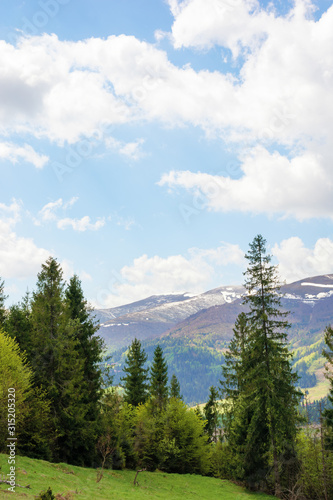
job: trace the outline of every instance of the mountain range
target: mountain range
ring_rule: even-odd
[[[240,286],[223,286],[198,295],[191,295],[187,293],[152,296],[143,300],[111,309],[95,310],[96,318],[99,322],[99,334],[105,341],[117,367],[116,373],[121,371],[125,351],[135,337],[142,340],[148,354],[152,354],[157,342],[162,346],[169,365],[169,371],[174,371],[188,389],[185,400],[200,402],[211,385],[217,385],[221,361],[223,364],[223,354],[232,336],[234,323],[239,313],[247,309],[241,302],[246,289]],[[307,278],[290,284],[283,285],[280,290],[282,309],[290,312],[288,319],[291,324],[288,334],[291,349],[294,351],[294,366],[302,368],[303,387],[308,389],[312,399],[323,395],[327,392],[328,384],[323,374],[324,360],[322,356],[323,340],[323,331],[328,324],[333,323],[333,274]],[[198,370],[207,381],[205,389],[195,378]],[[182,367],[182,359],[192,373],[191,377],[186,375]],[[201,387],[197,393],[190,387],[192,383]],[[200,358],[208,366],[200,367],[196,361]],[[309,375],[312,375],[312,386],[306,387],[306,382],[310,380]],[[193,374],[194,364],[197,371]]]

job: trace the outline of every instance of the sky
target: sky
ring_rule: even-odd
[[[290,282],[316,275],[333,273],[333,147],[333,4],[327,0],[265,1],[245,0],[0,0],[0,278],[4,280],[8,306],[21,300],[26,290],[33,291],[42,265],[51,255],[60,263],[67,281],[75,272],[81,280],[86,299],[96,308],[108,308],[165,293],[200,293],[219,286],[243,283],[249,244],[258,233],[263,235],[282,279]]]

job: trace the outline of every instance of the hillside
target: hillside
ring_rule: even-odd
[[[126,347],[135,336],[141,340],[158,337],[183,320],[201,311],[216,305],[228,304],[240,298],[244,290],[242,287],[228,287],[227,286],[217,288],[196,296],[192,296],[188,294],[174,295],[153,296],[138,302],[115,308],[95,311],[97,319],[100,321],[100,334],[105,340],[111,351],[122,347]]]
[[[35,460],[18,456],[17,461],[17,473],[16,482],[25,486],[30,484],[30,489],[16,487],[15,493],[7,492],[8,485],[0,484],[0,499],[15,498],[23,498],[33,499],[39,493],[50,487],[58,500],[105,500],[109,499],[118,500],[139,500],[148,498],[177,500],[202,498],[233,500],[238,497],[245,500],[256,499],[267,500],[275,497],[258,493],[248,493],[242,488],[230,482],[214,478],[191,475],[168,474],[159,472],[144,472],[138,475],[138,485],[132,486],[136,471],[120,471],[106,470],[100,482],[96,482],[97,473],[96,469],[90,469],[73,466],[66,464],[55,464],[40,460]],[[8,474],[7,456],[0,453],[0,465],[2,474]]]
[[[150,360],[157,342],[161,345],[169,365],[170,374],[175,373],[180,381],[186,403],[205,402],[210,385],[217,385],[221,374],[220,366],[223,362],[223,354],[232,336],[234,323],[239,313],[246,310],[241,299],[244,289],[240,287],[221,287],[195,297],[181,296],[182,300],[171,301],[169,296],[163,296],[162,303],[158,303],[158,297],[146,299],[147,308],[138,310],[136,304],[126,306],[129,313],[102,324],[99,331],[113,352],[113,360],[116,364],[115,382],[119,382],[125,350],[135,336],[142,340]],[[333,275],[326,275],[307,278],[281,287],[283,311],[291,311],[288,319],[292,325],[288,333],[291,348],[294,352],[294,366],[301,376],[299,383],[302,389],[308,389],[312,399],[325,396],[329,385],[323,375],[324,360],[321,353],[324,346],[323,331],[328,324],[333,323]],[[144,306],[144,301],[139,305]]]

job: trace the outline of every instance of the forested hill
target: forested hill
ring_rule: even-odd
[[[185,400],[190,403],[206,401],[210,385],[217,385],[220,377],[224,351],[228,345],[236,318],[240,312],[246,310],[241,301],[242,287],[222,287],[196,297],[186,298],[171,302],[163,295],[163,305],[158,304],[159,297],[147,299],[149,307],[140,310],[140,316],[135,312],[131,312],[132,305],[126,306],[130,313],[104,324],[99,331],[113,351],[121,346],[113,355],[113,360],[116,364],[116,381],[120,378],[123,353],[134,337],[144,340],[143,345],[148,353],[153,350],[157,343],[161,345],[168,361],[170,374],[175,373],[180,381]],[[325,395],[328,387],[323,375],[324,360],[321,354],[323,346],[323,331],[328,324],[333,323],[333,274],[308,278],[283,286],[280,291],[284,296],[282,303],[284,309],[291,312],[288,318],[292,326],[288,333],[291,347],[294,351],[294,367],[301,375],[300,386],[309,390],[314,399]],[[180,310],[185,318],[171,325],[173,310],[176,310],[175,318],[181,316]],[[186,317],[190,305],[199,309]],[[213,300],[215,304],[207,308],[209,300]],[[168,321],[162,319],[162,314],[168,315]]]

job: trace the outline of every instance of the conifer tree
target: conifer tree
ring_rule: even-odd
[[[168,396],[168,369],[167,364],[163,356],[163,350],[158,344],[154,351],[154,357],[152,365],[150,371],[150,395],[156,400],[157,406],[161,409],[165,406]]]
[[[81,464],[83,460],[81,456],[80,443],[85,441],[85,420],[87,409],[84,403],[84,361],[79,357],[77,331],[77,322],[70,319],[64,298],[64,283],[62,277],[62,270],[56,260],[50,257],[42,267],[42,271],[38,274],[37,289],[33,294],[31,306],[32,336],[32,353],[29,360],[34,371],[34,378],[36,386],[46,391],[51,404],[52,423],[54,438],[52,453],[54,460],[61,460]]]
[[[205,430],[209,437],[210,441],[215,441],[215,443],[217,439],[216,434],[217,429],[219,412],[218,411],[218,393],[217,389],[213,386],[211,386],[208,401],[204,407],[203,413],[206,421],[205,426]]]
[[[298,419],[297,409],[300,393],[294,388],[298,376],[292,373],[291,364],[292,355],[287,349],[287,331],[289,324],[286,318],[287,313],[281,311],[278,276],[276,267],[271,265],[271,256],[266,254],[266,242],[260,234],[254,238],[247,256],[249,264],[246,275],[245,287],[247,291],[244,301],[249,307],[249,311],[246,315],[247,320],[245,349],[242,355],[242,337],[239,320],[231,353],[236,370],[229,380],[231,386],[227,391],[234,399],[232,409],[233,417],[229,433],[230,442],[235,444],[244,478],[249,483],[258,484],[266,478],[269,470],[273,467],[273,481],[275,495],[280,497],[282,488],[280,460],[286,453],[293,457]]]
[[[103,356],[103,351],[105,347],[103,340],[96,334],[98,327],[92,316],[92,310],[89,308],[85,299],[80,280],[76,274],[70,280],[65,292],[65,303],[67,307],[70,320],[76,325],[75,331],[76,349],[78,353],[78,357],[83,363],[84,378],[81,385],[81,403],[85,408],[84,430],[86,437],[80,444],[78,452],[86,464],[93,460],[93,455],[92,451],[97,438],[98,429],[100,424],[100,401],[102,394],[102,388],[103,382],[102,373],[100,368]]]
[[[325,376],[329,380],[331,385],[329,394],[328,399],[333,407],[333,377],[332,373],[333,361],[333,330],[331,326],[327,326],[324,336],[326,345],[328,349],[323,349],[323,354],[327,360],[330,366],[330,370],[327,366]],[[326,408],[323,413],[325,424],[327,429],[325,439],[325,445],[329,450],[333,451],[333,408]]]
[[[220,381],[222,388],[222,396],[228,398],[229,402],[236,400],[244,385],[247,377],[246,365],[247,359],[247,353],[249,330],[247,318],[246,314],[242,311],[237,318],[233,330],[233,337],[229,344],[228,349],[223,356],[225,360],[222,369],[223,380]]]
[[[28,291],[23,299],[19,304],[11,306],[8,313],[6,321],[6,330],[8,334],[18,342],[21,351],[25,351],[28,359],[33,355],[32,348],[32,327],[31,316],[30,297]]]
[[[271,266],[271,256],[266,253],[266,242],[262,236],[258,235],[254,239],[246,256],[249,264],[246,274],[245,286],[247,293],[245,301],[251,309],[247,314],[250,330],[250,355],[249,377],[251,381],[251,391],[255,410],[251,419],[247,443],[252,451],[258,444],[263,450],[267,450],[273,457],[274,483],[275,495],[279,497],[281,493],[281,483],[279,463],[279,458],[287,449],[294,449],[296,434],[296,426],[298,421],[297,410],[298,404],[301,394],[294,388],[298,377],[292,371],[291,365],[292,353],[289,352],[286,332],[290,325],[285,317],[290,313],[281,311],[281,301],[279,293],[280,286],[276,266]],[[262,464],[264,470],[268,464],[263,459]],[[261,435],[255,436],[259,430]]]
[[[180,384],[175,374],[173,374],[171,378],[170,385],[169,394],[170,392],[170,398],[173,398],[182,399],[182,397],[180,393]]]
[[[72,320],[77,322],[77,328],[75,334],[78,341],[77,348],[79,356],[84,362],[84,370],[86,390],[84,395],[92,418],[96,418],[99,408],[98,402],[101,396],[102,376],[100,365],[103,358],[103,351],[105,347],[104,341],[99,336],[95,335],[98,329],[98,325],[91,315],[92,311],[88,306],[84,296],[80,280],[76,274],[70,280],[69,284],[65,292],[66,302],[69,311],[69,315]]]
[[[136,406],[146,401],[148,392],[148,384],[147,380],[148,376],[148,370],[145,366],[147,359],[147,355],[142,348],[140,340],[135,338],[132,343],[129,349],[123,370],[126,375],[121,378],[125,392],[124,397],[124,401],[134,406]]]

